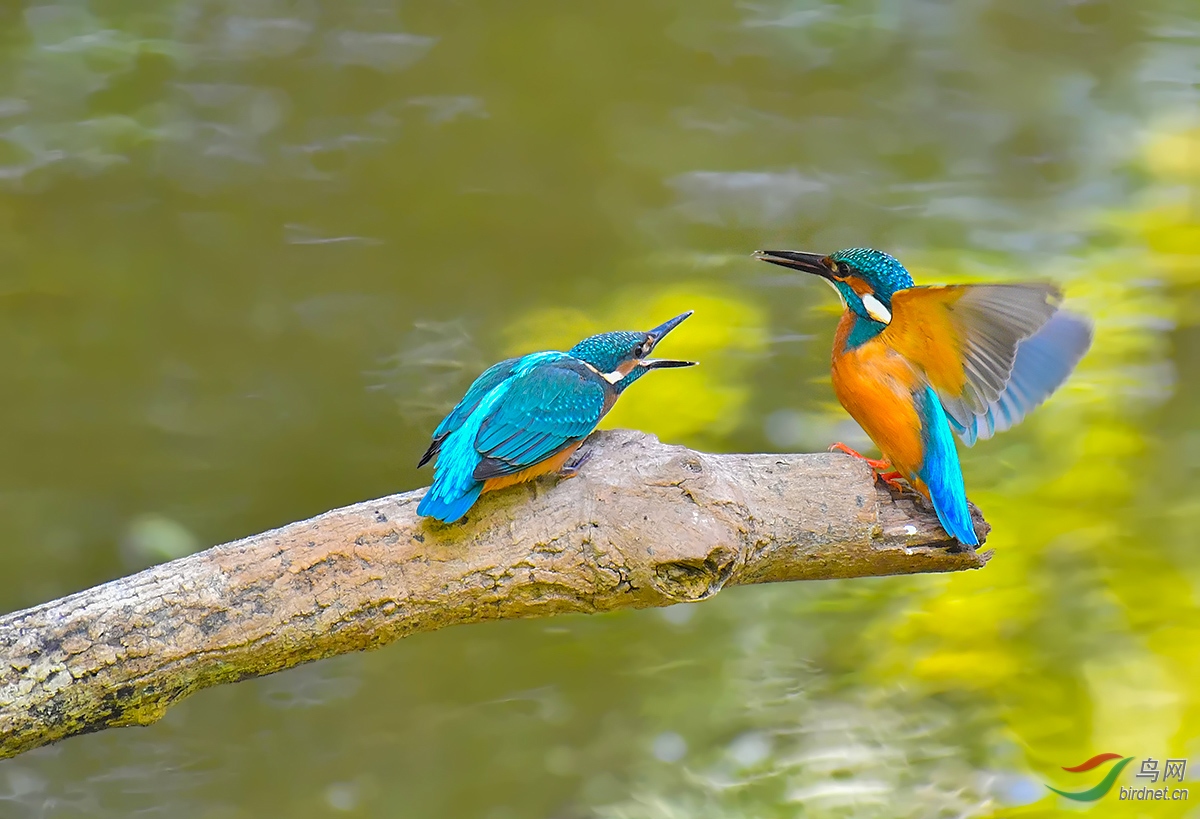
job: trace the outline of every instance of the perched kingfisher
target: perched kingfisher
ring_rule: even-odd
[[[417,466],[437,456],[433,484],[418,505],[417,513],[450,523],[462,518],[483,492],[495,490],[555,472],[565,477],[573,476],[582,462],[566,468],[569,459],[630,384],[652,369],[694,366],[692,361],[648,358],[658,343],[693,312],[688,311],[647,332],[609,332],[585,338],[567,352],[551,351],[534,353],[495,364],[480,375],[435,431],[432,442]]]
[[[1092,343],[1092,327],[1087,318],[1059,309],[1060,291],[1052,284],[1034,283],[916,286],[908,270],[893,256],[868,248],[851,248],[828,255],[795,251],[755,251],[755,258],[820,276],[834,287],[846,308],[836,330],[832,359],[832,383],[839,401],[880,449],[882,460],[867,459],[840,443],[830,447],[864,459],[892,486],[901,477],[930,501],[945,530],[964,545],[978,546],[968,508],[961,468],[952,432],[968,446],[1013,426],[1063,383]]]

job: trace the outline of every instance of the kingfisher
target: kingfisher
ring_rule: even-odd
[[[564,478],[575,475],[587,455],[568,468],[567,462],[626,389],[650,370],[694,366],[694,361],[649,358],[658,343],[693,313],[689,310],[646,332],[622,331],[603,333],[586,338],[566,352],[539,352],[499,362],[482,373],[434,432],[430,446],[418,463],[418,468],[436,457],[433,483],[418,505],[417,513],[449,524],[462,518],[483,492],[496,490],[555,472]]]
[[[879,448],[882,459],[868,459],[839,442],[830,448],[864,459],[891,487],[902,487],[901,478],[929,501],[946,532],[965,546],[979,546],[970,516],[954,434],[968,447],[1018,423],[1062,384],[1091,345],[1092,326],[1088,318],[1060,309],[1061,291],[1049,283],[1007,283],[917,287],[907,269],[891,255],[869,248],[851,248],[827,255],[797,251],[755,251],[754,258],[819,276],[835,288],[845,308],[836,331],[832,357],[832,384],[839,401]]]

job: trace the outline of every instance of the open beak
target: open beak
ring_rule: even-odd
[[[695,366],[698,362],[684,360],[664,359],[645,359],[640,362],[645,369],[677,368]]]
[[[758,250],[751,254],[754,258],[774,264],[799,270],[827,279],[832,280],[832,271],[825,261],[826,255],[800,251],[778,250]]]
[[[648,334],[655,346],[668,334],[686,319],[692,315],[694,311],[689,310],[650,330]],[[644,359],[639,363],[647,369],[674,368],[694,366],[697,362],[671,359]]]
[[[659,342],[669,333],[685,320],[692,315],[694,311],[689,310],[652,329],[648,334],[655,345]]]

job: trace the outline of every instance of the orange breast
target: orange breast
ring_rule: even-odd
[[[876,444],[884,457],[895,469],[915,483],[915,475],[924,460],[920,424],[912,396],[913,390],[920,382],[921,376],[908,361],[877,338],[848,351],[843,348],[853,320],[847,313],[839,325],[835,342],[832,366],[832,383],[839,401]]]
[[[576,442],[557,454],[522,471],[506,476],[487,480],[484,484],[483,491],[487,492],[496,490],[532,480],[542,475],[559,471],[566,463],[583,442]]]

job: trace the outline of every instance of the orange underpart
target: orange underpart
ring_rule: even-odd
[[[490,479],[485,482],[483,492],[489,492],[533,480],[542,475],[560,471],[582,442],[577,442],[567,447],[557,454],[526,469],[511,475]]]
[[[840,322],[835,339],[831,377],[835,393],[840,402],[880,450],[883,464],[874,468],[895,469],[905,474],[914,474],[920,469],[924,454],[920,419],[912,396],[922,377],[912,364],[882,343],[879,336],[855,347],[847,349],[849,334],[854,324],[853,314],[848,311]]]

